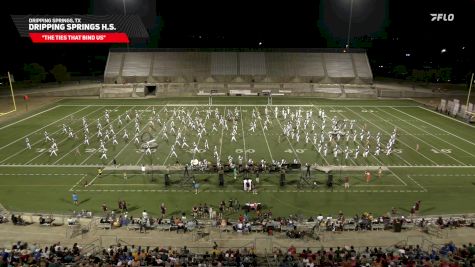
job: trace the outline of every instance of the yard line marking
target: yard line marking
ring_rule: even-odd
[[[404,180],[400,179],[402,178],[400,177],[389,168],[389,170],[398,180],[402,182],[404,186],[407,186],[407,184]]]
[[[219,157],[221,160],[222,153],[221,155],[223,141],[224,125],[223,123],[222,128],[221,136],[220,140]],[[225,124],[226,122],[226,106],[224,106],[223,116],[224,122]]]
[[[47,150],[44,151],[40,153],[35,157],[34,157],[24,164],[27,165],[47,152],[49,151]],[[69,137],[65,137],[56,144],[61,144],[66,141],[69,140]],[[83,126],[78,129],[80,130],[74,131],[75,136],[79,132],[84,129],[84,126]],[[95,113],[101,110],[101,108],[95,110],[94,111],[87,114],[88,116],[93,113]]]
[[[80,185],[80,182],[88,175],[84,174],[80,180],[76,182],[77,183],[73,185],[69,190],[70,191],[74,191],[74,189],[79,183]]]
[[[412,136],[415,138],[419,140],[428,145],[434,149],[436,149],[435,147],[424,140],[416,136]],[[466,164],[449,155],[450,154],[443,154],[445,155],[461,164],[466,165]],[[402,120],[403,122],[408,124],[416,128],[421,130],[420,128],[410,123],[403,120]],[[380,110],[383,112],[391,116],[396,117],[396,116],[389,113],[383,110]],[[403,131],[409,134],[410,134],[410,132],[401,128],[399,128]],[[374,116],[381,117],[377,115],[375,113]]]
[[[108,164],[110,165],[112,163],[113,159],[116,159],[122,152],[134,139],[135,138],[130,138],[129,142],[125,145],[122,148],[114,157],[112,157]],[[147,124],[146,124],[141,128],[143,129],[140,129],[139,133],[142,133],[145,128],[146,128]],[[94,153],[90,153],[92,154],[86,159],[82,162],[80,163],[82,164],[86,162]],[[133,122],[133,120],[129,120],[131,121],[125,125],[124,128],[128,126],[129,124]],[[149,110],[151,106],[149,106],[144,110]],[[145,111],[143,111],[139,114],[143,115],[141,114]],[[162,110],[164,109],[163,107]]]
[[[475,143],[472,142],[456,135],[443,129],[439,127],[429,123],[414,116],[402,111],[395,108],[391,108],[410,117],[414,118],[431,126],[455,137],[459,138],[459,139],[469,143],[473,145],[475,145]],[[469,154],[472,155],[473,157],[473,154]]]
[[[301,163],[300,159],[294,148],[289,139],[287,135],[285,135],[286,138],[292,150],[293,151],[295,156],[299,163]],[[280,122],[279,118],[275,118],[275,117],[274,115],[274,120],[277,120],[278,124],[279,124],[280,128],[281,129],[279,134],[283,134],[283,128],[281,123]]]
[[[79,142],[79,145],[76,146],[68,152],[54,162],[53,163],[53,164],[57,164],[57,162],[58,162],[69,154],[74,151],[82,145],[83,145],[83,142]],[[116,119],[112,120],[109,124],[110,125],[118,119],[118,116]],[[97,130],[96,132],[93,132],[95,133],[90,136],[96,136],[98,132]],[[125,112],[131,111],[133,107],[129,109]],[[120,130],[116,133],[118,134],[120,131]]]
[[[439,164],[438,164],[423,154],[417,151],[406,143],[401,140],[398,141],[400,142],[406,146],[419,154],[437,166],[439,166]],[[370,120],[364,120],[372,124],[377,128],[381,130],[385,133],[389,135],[389,133],[383,129],[379,127]],[[344,108],[348,109],[351,112],[355,114],[361,118],[363,119],[365,118],[354,111],[346,107]],[[407,161],[396,153],[395,153],[396,155],[412,167],[412,164]]]
[[[414,179],[410,176],[412,175],[407,175],[407,177],[411,180],[417,185],[424,191],[426,192],[429,191],[425,188]]]
[[[95,180],[99,177],[99,174],[95,174],[97,175],[85,186],[89,186],[92,185]]]
[[[449,134],[433,134],[428,131],[424,129],[421,128],[419,129],[427,133],[427,135],[429,135],[433,136],[442,141],[468,154],[473,157],[475,156],[475,155],[453,144],[437,136],[440,135],[446,135],[444,136],[450,135],[450,132],[447,133]],[[412,118],[412,115],[408,114],[397,109],[394,109],[408,116],[411,116]],[[428,125],[430,125],[437,128],[438,129],[445,131],[445,130],[431,124]],[[419,128],[405,120],[401,120],[403,121],[414,126],[414,127]]]
[[[59,105],[57,105],[48,109],[35,114],[22,119],[11,123],[0,128],[0,130],[2,130],[16,124],[24,121],[37,116],[49,111],[50,111],[59,107]],[[87,107],[88,106],[84,107],[87,108]]]
[[[381,166],[384,166],[384,163],[380,161],[378,157],[376,157],[373,153],[369,153],[370,155],[378,161]],[[362,148],[366,148],[365,147],[362,142],[358,141],[356,142],[359,144],[360,144]],[[361,125],[357,123],[356,125],[358,128],[363,130],[364,129],[360,126]],[[346,119],[348,119],[347,117],[342,114],[340,115]],[[334,108],[333,106],[332,108]]]
[[[271,160],[271,162],[275,162],[274,161],[271,150],[270,149],[270,148],[266,135],[265,131],[264,131],[261,119],[259,121],[264,137],[269,153]],[[258,113],[259,111],[256,106],[255,111],[256,109]]]
[[[462,124],[469,127],[475,128],[475,126],[456,119],[449,116],[443,115],[445,114],[439,113],[437,112],[422,106],[415,106],[417,107],[425,110],[436,114],[445,118],[453,120]],[[393,107],[396,108],[401,108],[399,107]]]
[[[206,129],[206,124],[208,116],[205,116],[205,119],[203,123],[203,124]],[[198,138],[197,145],[199,147],[201,139],[202,139],[202,136],[201,136]],[[194,160],[196,155],[196,150],[195,152],[194,150],[192,159]],[[210,108],[208,107],[205,110],[207,113]],[[211,118],[211,115],[210,116]]]
[[[245,139],[244,128],[242,112],[242,107],[240,107],[240,113],[242,129],[243,146],[244,148],[244,159],[246,163],[247,161],[247,155]]]
[[[0,147],[0,150],[4,149],[4,148],[9,146],[17,142],[38,132],[45,128],[50,126],[62,120],[85,109],[89,107],[89,105],[85,107],[72,113],[65,116],[47,125],[40,128],[35,131],[28,134],[13,141],[8,144],[4,145],[5,146]]]
[[[165,123],[164,127],[160,130],[155,138],[157,141],[160,134],[161,133],[162,133],[167,125],[171,120],[172,116],[170,116],[168,120]],[[136,165],[138,165],[142,160],[145,155],[145,151],[143,151],[141,155],[135,164]],[[171,151],[170,151],[163,164],[161,165],[165,165],[165,163],[171,154]],[[153,162],[153,154],[150,155],[151,159],[151,162]],[[160,111],[159,109],[159,113],[162,112],[165,107],[163,107]],[[180,131],[180,130],[181,129],[177,130]],[[175,139],[176,141],[176,138]]]
[[[162,165],[166,165],[165,164],[170,156],[171,156],[171,148],[170,150]],[[186,125],[183,125],[183,123],[178,131],[178,132],[185,127],[186,129]],[[190,113],[191,115],[193,112],[196,108],[196,106],[195,106]],[[168,123],[170,120],[170,119],[166,122]],[[176,138],[175,136],[175,140],[176,142]]]

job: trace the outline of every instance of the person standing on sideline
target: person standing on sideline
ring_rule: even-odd
[[[310,177],[310,166],[311,168],[310,164],[306,163],[305,167],[306,165],[306,176],[305,174],[306,177]]]
[[[378,178],[381,179],[382,175],[382,167],[379,167],[378,172]]]
[[[144,164],[142,164],[141,169],[143,175],[145,175],[146,171],[146,169]]]
[[[194,180],[193,181],[193,187],[195,191],[195,194],[198,194],[198,192],[200,184],[198,183]]]
[[[72,196],[72,200],[75,205],[77,206],[78,204],[78,196],[76,192],[74,192]]]
[[[124,171],[123,176],[124,180],[127,180],[127,173],[125,172]]]
[[[161,210],[161,218],[164,218],[166,214],[166,208],[164,203],[161,203],[161,208],[160,206]]]
[[[184,177],[189,177],[188,164],[185,164],[184,175]]]
[[[101,176],[102,174],[102,168],[99,167],[97,170],[98,176]]]
[[[113,164],[116,169],[117,167],[117,162],[115,158],[113,160]]]
[[[345,189],[349,189],[350,185],[349,184],[349,176],[345,176],[344,179],[344,187]]]

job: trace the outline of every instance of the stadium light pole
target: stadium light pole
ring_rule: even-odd
[[[127,13],[126,12],[126,7],[125,0],[122,0],[123,5],[124,17]],[[127,43],[127,50],[129,50],[129,43]]]
[[[348,50],[350,42],[351,28],[352,19],[353,7],[353,1],[355,0],[350,0],[350,11],[349,18],[348,29],[347,38],[346,47]]]
[[[467,113],[468,110],[469,102],[472,86],[474,77],[474,73],[472,73],[470,81],[469,91],[468,92],[466,104],[466,109],[465,111],[467,114],[466,115],[468,116],[468,111]]]

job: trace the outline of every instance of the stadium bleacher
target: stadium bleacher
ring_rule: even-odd
[[[315,52],[278,51],[272,52],[219,52],[134,50],[126,51],[120,50],[110,50],[104,76],[104,90],[101,97],[112,97],[115,84],[144,84],[156,86],[163,89],[158,91],[163,95],[168,95],[188,93],[195,96],[198,92],[198,88],[210,87],[217,90],[221,93],[229,93],[229,89],[251,89],[253,94],[260,93],[262,89],[275,91],[281,89],[293,89],[295,95],[304,94],[319,93],[319,86],[331,84],[349,84],[362,85],[373,94],[366,95],[372,97],[375,93],[369,86],[373,81],[371,69],[365,52],[357,50],[350,52],[320,50]],[[117,89],[117,97],[141,96],[132,94],[131,90],[127,91]],[[337,86],[331,97],[345,96]]]

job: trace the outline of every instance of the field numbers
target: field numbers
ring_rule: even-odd
[[[402,152],[402,149],[393,149],[392,152],[399,154],[403,153]]]
[[[136,149],[136,153],[144,153],[146,150],[147,149]],[[154,148],[153,149],[152,147],[151,152],[155,152],[158,150]]]
[[[255,150],[253,149],[246,149],[245,152],[248,153],[255,153]],[[242,153],[245,151],[242,149],[237,149],[236,148],[235,153]]]
[[[440,154],[448,154],[452,153],[451,149],[436,149],[432,148],[431,150],[433,153]]]
[[[376,112],[374,110],[370,109],[362,109],[361,112],[366,113],[371,113]]]
[[[333,109],[329,110],[329,112],[334,113],[340,113],[345,112],[343,110],[339,109]]]
[[[84,150],[86,151],[84,152],[89,153],[95,153],[96,149],[94,148],[88,148]]]
[[[196,152],[197,153],[204,153],[207,151],[204,149],[198,149]],[[195,151],[194,149],[190,149],[185,152],[191,153],[195,153]]]
[[[302,154],[308,149],[295,149],[295,152],[301,154]],[[294,151],[290,149],[288,149],[283,152],[290,153],[294,153]]]
[[[48,149],[44,148],[37,148],[36,151],[38,153],[42,153],[46,151]]]

